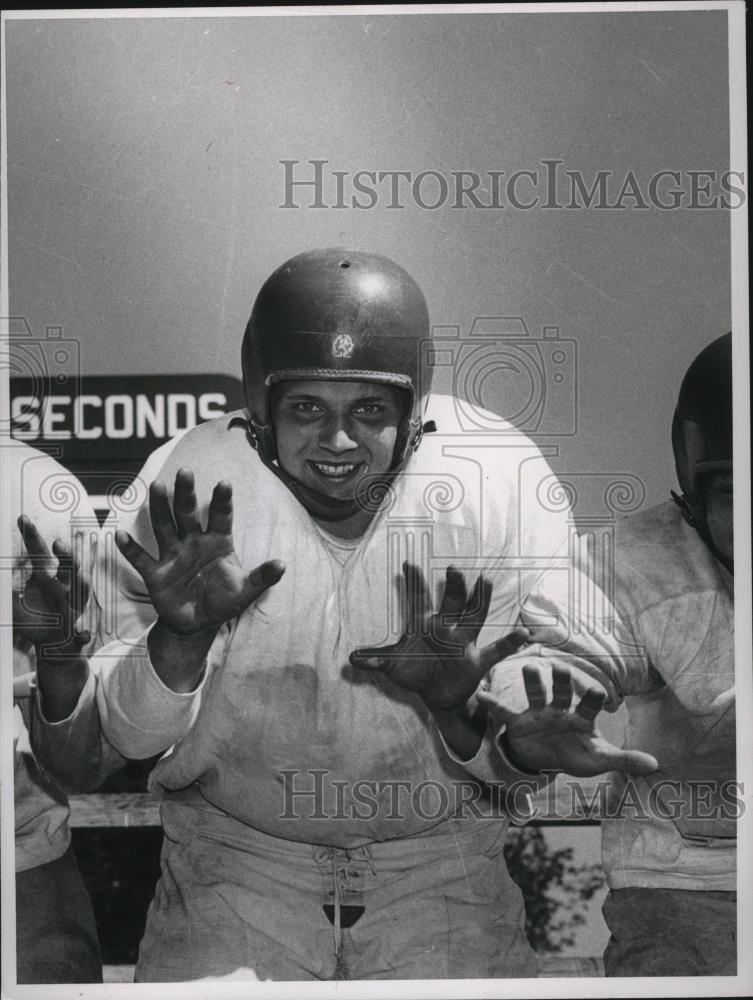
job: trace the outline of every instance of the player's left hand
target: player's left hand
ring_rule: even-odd
[[[407,620],[405,633],[397,643],[381,647],[360,647],[351,653],[350,659],[352,666],[382,673],[402,689],[419,694],[430,710],[444,712],[464,705],[492,666],[532,640],[529,631],[521,627],[481,649],[475,644],[488,614],[492,592],[492,583],[479,575],[469,597],[463,574],[453,566],[447,567],[444,593],[439,612],[432,615],[431,598],[421,571],[407,561],[403,565],[407,602]]]
[[[577,705],[572,709],[573,688],[570,670],[560,665],[552,666],[552,702],[547,702],[547,692],[537,666],[527,664],[522,667],[524,684],[529,705],[522,713],[512,712],[488,691],[478,691],[478,701],[487,707],[493,721],[506,727],[506,742],[514,758],[511,763],[518,763],[528,770],[547,772],[561,771],[577,777],[592,776],[611,771],[622,771],[638,776],[650,774],[658,769],[658,763],[652,755],[638,750],[619,749],[601,736],[595,725],[595,719],[604,706],[606,694],[602,689],[592,688],[586,690]]]
[[[54,540],[51,550],[32,521],[23,514],[17,522],[27,552],[32,562],[32,572],[22,593],[13,592],[13,625],[14,637],[29,645],[33,644],[48,658],[75,656],[91,637],[88,630],[75,627],[89,599],[90,585],[81,567],[80,536],[76,539],[77,552],[72,550],[71,545],[59,538]]]

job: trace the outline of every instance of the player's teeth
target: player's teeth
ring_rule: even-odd
[[[333,466],[316,463],[316,467],[326,475],[337,476],[343,476],[353,471],[356,465],[338,466]]]

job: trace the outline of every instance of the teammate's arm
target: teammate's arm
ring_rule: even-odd
[[[104,736],[93,703],[95,680],[90,669],[89,648],[98,639],[98,606],[90,584],[88,570],[92,550],[88,549],[82,532],[75,532],[72,545],[57,537],[50,549],[34,523],[26,515],[18,519],[18,527],[33,570],[23,589],[13,593],[13,615],[14,643],[19,649],[34,648],[33,662],[36,668],[27,696],[37,692],[28,711],[27,726],[36,762],[60,789],[68,793],[94,791],[109,774],[123,764],[123,758]]]
[[[88,677],[88,660],[82,649],[91,639],[90,630],[76,626],[90,598],[90,584],[81,564],[83,538],[79,533],[74,540],[75,551],[64,539],[56,538],[50,548],[30,519],[22,514],[17,523],[33,570],[22,592],[13,592],[13,620],[14,640],[33,644],[36,656],[37,683],[46,719],[53,723],[67,717],[74,709]]]

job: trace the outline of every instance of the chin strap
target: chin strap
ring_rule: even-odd
[[[693,506],[684,495],[678,495],[675,491],[670,490],[672,500],[680,509],[684,519],[699,535],[714,556],[730,573],[734,575],[734,564],[719,552],[712,540],[706,524],[705,509],[701,506]]]
[[[334,498],[308,487],[290,475],[275,462],[269,460],[266,455],[266,449],[261,447],[253,422],[249,419],[245,421],[247,439],[267,468],[277,476],[311,515],[324,522],[335,522],[345,520],[364,510],[374,514],[378,511],[392,490],[392,484],[404,467],[411,455],[419,447],[423,434],[436,431],[435,421],[419,424],[401,462],[394,468],[380,475],[366,475],[360,482],[354,497],[346,499]]]
[[[268,462],[259,451],[263,462],[287,487],[310,514],[318,519],[328,522],[335,522],[345,520],[354,515],[364,508],[365,504],[359,500],[359,494],[350,499],[343,499],[330,497],[305,485],[290,475],[277,464]],[[388,491],[387,486],[384,491],[385,496]]]

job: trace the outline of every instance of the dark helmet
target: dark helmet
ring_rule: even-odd
[[[714,472],[732,472],[732,342],[730,332],[710,343],[692,362],[683,380],[672,424],[672,442],[678,479],[683,495],[682,504],[689,521],[695,525],[705,538],[705,519],[702,484],[703,477]]]
[[[432,368],[421,369],[422,343],[431,337],[429,314],[423,294],[412,277],[388,257],[336,247],[305,252],[285,262],[266,280],[255,301],[242,344],[243,383],[250,417],[250,434],[263,460],[270,465],[277,457],[269,409],[270,388],[281,381],[307,379],[374,381],[393,385],[404,391],[405,407],[393,456],[392,471],[398,470],[421,439],[423,402],[430,389]],[[334,508],[346,510],[345,501],[333,501]]]
[[[411,276],[390,259],[374,254],[342,249],[324,249],[303,253],[284,263],[266,280],[256,299],[243,341],[242,356],[244,386],[252,425],[260,450],[268,460],[274,459],[274,442],[269,419],[269,387],[284,380],[315,379],[375,381],[394,385],[406,391],[406,415],[398,440],[393,464],[399,466],[420,435],[422,398],[429,390],[428,377],[420,384],[421,343],[431,336],[428,310],[423,294]]]

